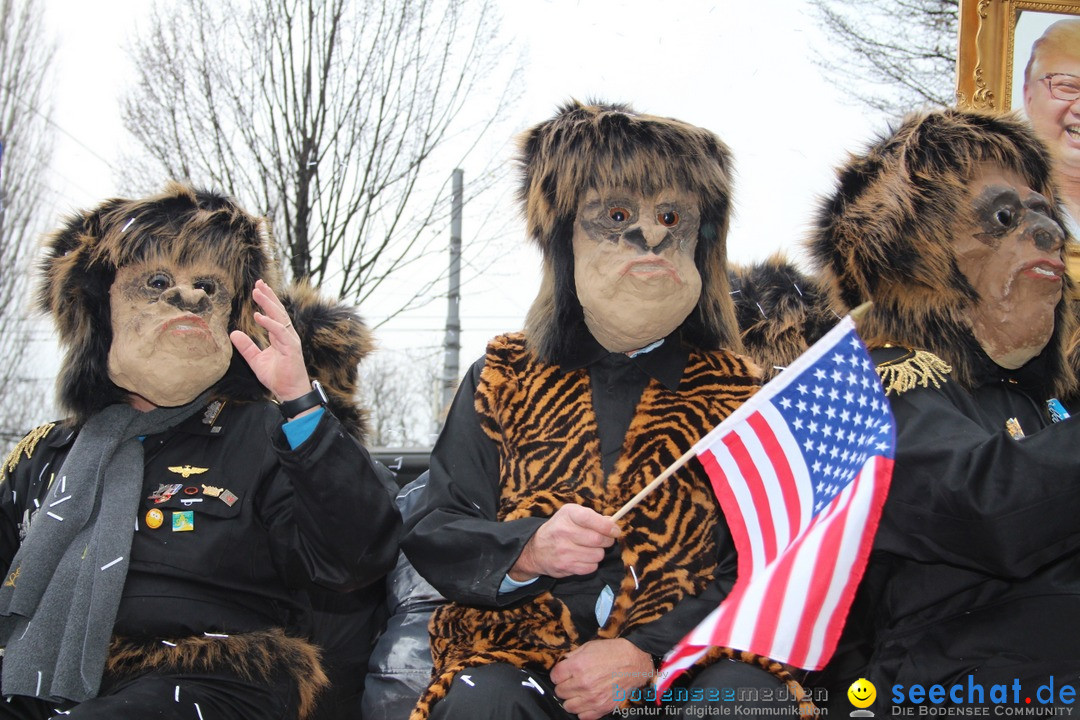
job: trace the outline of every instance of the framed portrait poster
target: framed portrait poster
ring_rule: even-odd
[[[1002,111],[1023,108],[1023,74],[1029,58],[1032,45],[1048,26],[1060,19],[1080,15],[1080,0],[960,0],[960,33],[957,66],[957,83],[956,102],[959,107]]]
[[[999,112],[1018,111],[1026,117],[1024,90],[1025,73],[1034,44],[1052,24],[1064,19],[1080,20],[1080,0],[960,0],[960,32],[957,65],[956,105],[962,108]],[[1069,243],[1066,252],[1066,263],[1069,273],[1077,284],[1076,297],[1080,300],[1080,243]],[[1059,74],[1073,78],[1062,83],[1066,94],[1073,92],[1076,76],[1065,73],[1051,73],[1047,79]],[[1055,30],[1055,43],[1063,42],[1062,37],[1073,37],[1071,30],[1063,36],[1059,25]],[[1072,235],[1080,239],[1074,220]],[[1054,57],[1061,57],[1059,44],[1056,48]],[[1055,151],[1054,141],[1049,141],[1051,153]],[[1052,80],[1049,93],[1055,93]],[[1076,53],[1080,56],[1080,42]]]

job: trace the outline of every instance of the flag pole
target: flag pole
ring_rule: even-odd
[[[856,324],[856,327],[873,305],[873,301],[867,301],[850,310],[848,314]]]
[[[624,516],[634,507],[638,504],[661,483],[689,461],[695,454],[694,449],[691,448],[666,469],[625,504],[612,516],[613,520],[618,521]]]
[[[630,510],[638,504],[651,492],[690,460],[696,454],[692,447],[619,509],[615,514],[611,516],[613,520],[617,521],[624,517]],[[874,303],[868,301],[856,307],[848,313],[857,324]]]

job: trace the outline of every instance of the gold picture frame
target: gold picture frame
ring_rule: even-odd
[[[959,39],[957,66],[956,105],[962,108],[1005,112],[1018,107],[1017,98],[1021,97],[1022,83],[1018,84],[1028,60],[1031,45],[1049,24],[1063,17],[1080,15],[1080,0],[960,0]]]

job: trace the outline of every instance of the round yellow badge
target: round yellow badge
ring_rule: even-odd
[[[146,525],[151,529],[155,529],[161,526],[164,520],[164,516],[161,510],[156,508],[153,508],[148,511],[145,518]]]

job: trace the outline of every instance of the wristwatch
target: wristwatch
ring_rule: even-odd
[[[313,380],[311,384],[313,388],[311,392],[305,394],[295,399],[279,403],[279,409],[282,415],[287,419],[292,418],[301,413],[307,410],[321,405],[324,406],[328,404],[328,398],[322,386],[318,380]]]

